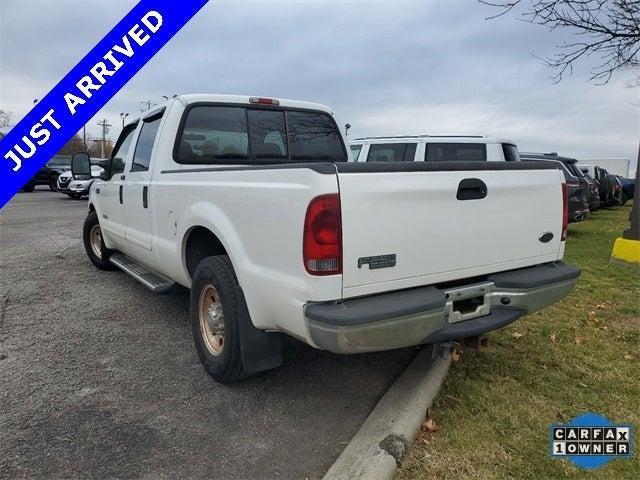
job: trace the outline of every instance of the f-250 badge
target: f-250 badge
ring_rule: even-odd
[[[365,265],[369,265],[369,270],[377,269],[394,267],[396,264],[396,254],[390,254],[384,255],[365,257],[358,258],[358,268],[360,269]]]

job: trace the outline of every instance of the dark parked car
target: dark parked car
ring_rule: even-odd
[[[56,155],[49,160],[36,174],[32,179],[31,183],[35,185],[48,185],[53,192],[57,189],[57,179],[60,174],[71,169],[71,157],[64,155]]]
[[[622,193],[621,198],[620,205],[624,205],[630,199],[634,199],[634,192],[636,183],[635,179],[631,179],[622,177],[618,177],[621,183],[622,189]]]
[[[567,168],[575,177],[579,179],[579,183],[587,189],[587,197],[588,207],[591,213],[592,212],[598,209],[600,205],[599,190],[596,182],[582,171],[578,165],[577,160],[569,159],[561,160]]]
[[[25,184],[22,188],[21,190],[24,192],[33,192],[35,188],[36,184],[33,180],[31,180]]]
[[[606,169],[597,166],[594,167],[595,177],[599,185],[599,191],[602,207],[609,207],[621,205],[622,193],[622,185],[616,176],[610,174]]]
[[[587,218],[590,212],[589,207],[590,188],[585,176],[578,176],[576,171],[579,171],[577,165],[577,160],[566,157],[562,157],[556,154],[526,153],[520,152],[521,160],[554,162],[563,173],[568,187],[569,205],[569,222],[576,222],[581,221]]]
[[[585,173],[581,170],[589,186],[589,197],[588,199],[590,212],[593,212],[600,208],[600,199],[598,183],[589,173]]]

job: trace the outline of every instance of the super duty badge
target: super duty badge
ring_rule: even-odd
[[[365,265],[369,265],[369,270],[377,269],[394,267],[396,264],[396,254],[390,254],[384,255],[365,257],[358,258],[358,268],[360,269]]]

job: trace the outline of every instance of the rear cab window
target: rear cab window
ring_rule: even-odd
[[[348,158],[341,136],[333,118],[324,112],[314,111],[305,111],[283,108],[258,108],[239,106],[198,105],[188,108],[184,115],[174,149],[174,159],[177,163],[192,164],[260,164],[296,162],[314,162],[318,161],[345,162]]]
[[[413,162],[415,159],[415,155],[417,147],[417,143],[389,143],[385,144],[370,144],[369,151],[367,158],[367,162]]]
[[[437,162],[450,161],[487,161],[486,145],[483,143],[426,143],[425,161]]]

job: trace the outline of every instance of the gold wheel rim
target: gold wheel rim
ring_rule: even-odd
[[[90,233],[90,245],[93,252],[98,258],[102,259],[102,239],[100,225],[96,224],[91,228]]]
[[[212,355],[217,356],[222,353],[224,346],[224,315],[217,289],[208,283],[201,292],[199,302],[199,323],[202,338],[207,349]]]

